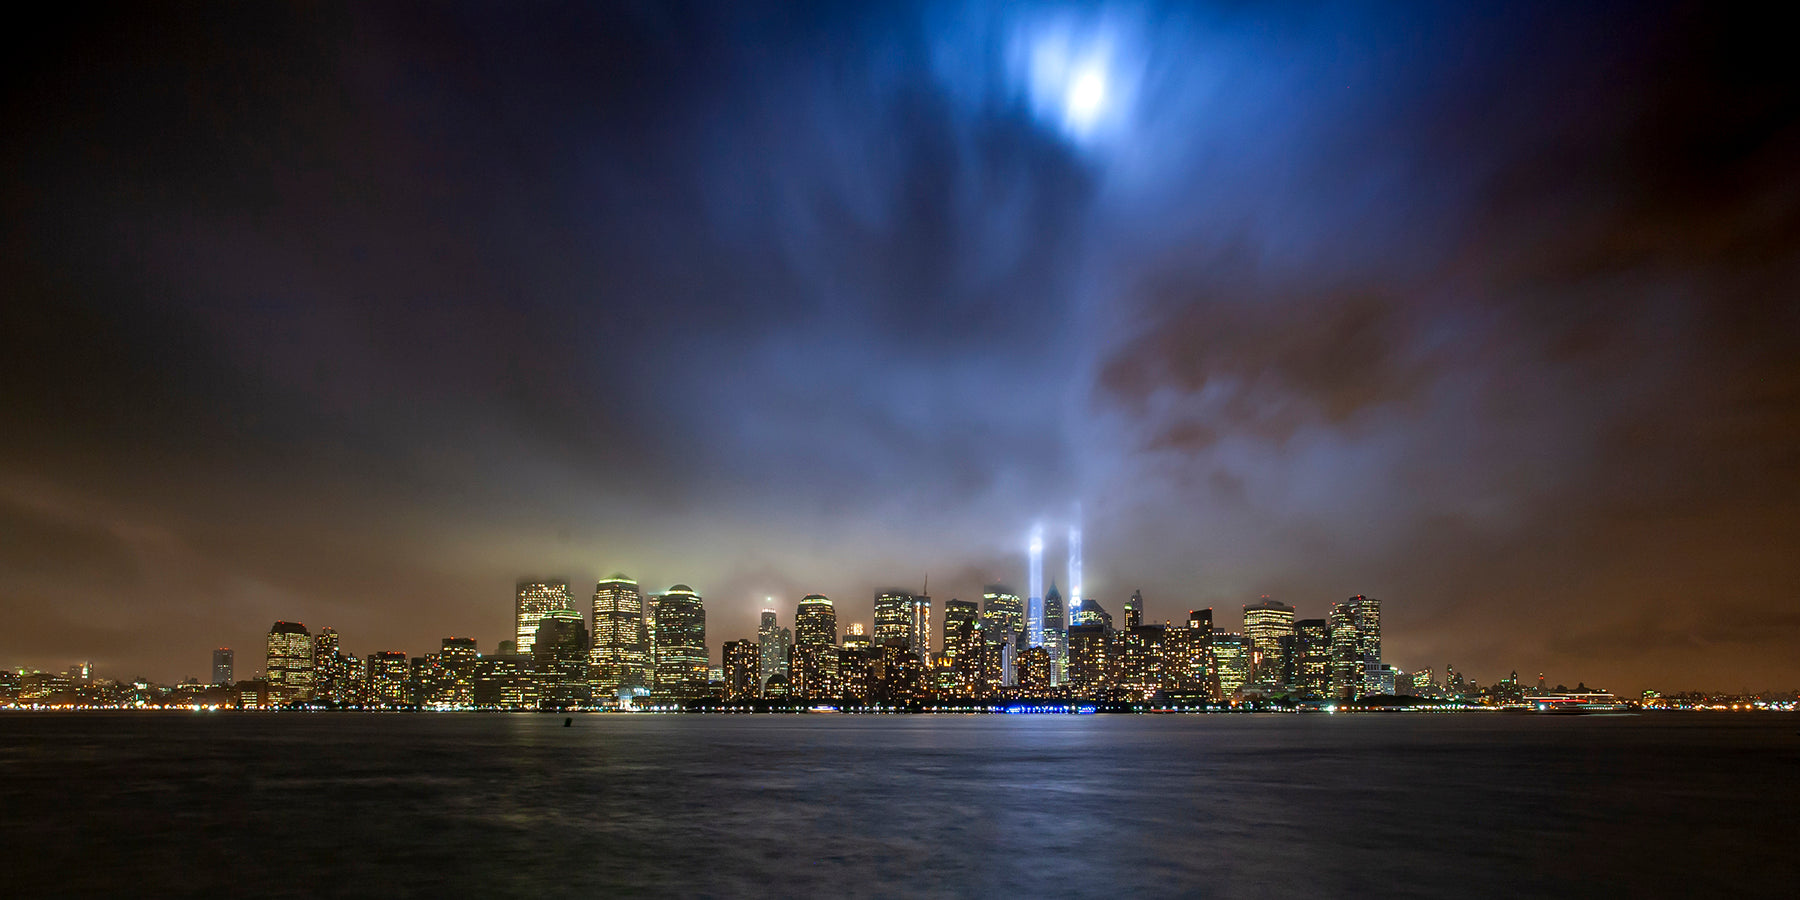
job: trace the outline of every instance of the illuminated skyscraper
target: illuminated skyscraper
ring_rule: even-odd
[[[834,604],[826,596],[812,593],[801,599],[796,610],[789,690],[790,696],[813,700],[835,700],[839,695],[837,637],[837,627]]]
[[[765,686],[777,675],[783,676],[784,685],[788,680],[788,666],[792,638],[789,629],[778,626],[776,610],[766,609],[762,611],[759,633],[760,673],[759,685]]]
[[[1257,603],[1244,605],[1244,635],[1248,639],[1253,656],[1252,677],[1258,684],[1272,687],[1282,685],[1285,680],[1287,647],[1291,642],[1283,642],[1294,634],[1294,607],[1264,597]]]
[[[480,659],[475,638],[444,637],[438,656],[450,687],[447,695],[435,698],[435,702],[466,706],[473,703],[473,684],[476,662]]]
[[[931,648],[931,602],[928,596],[911,594],[903,591],[891,590],[878,593],[875,599],[873,642],[877,645],[894,646],[894,641],[901,641],[923,660],[929,660]]]
[[[1067,682],[1078,696],[1094,697],[1111,687],[1111,676],[1114,668],[1111,661],[1112,637],[1108,626],[1100,622],[1089,624],[1075,624],[1068,629],[1068,657]]]
[[[742,701],[754,699],[760,696],[760,674],[761,664],[758,644],[748,640],[728,641],[722,645],[722,669],[724,692],[724,699],[728,701]]]
[[[1353,699],[1360,694],[1362,682],[1362,658],[1354,608],[1348,603],[1333,604],[1328,616],[1330,651],[1330,671],[1329,692],[1332,697],[1342,699]]]
[[[324,627],[314,638],[314,695],[317,699],[333,702],[350,702],[346,683],[348,674],[340,646],[338,633],[330,627]]]
[[[1320,697],[1330,696],[1331,690],[1330,630],[1325,619],[1302,619],[1295,622],[1295,651],[1298,657],[1291,667],[1294,673],[1295,688],[1304,694]]]
[[[528,655],[532,653],[538,622],[544,615],[554,611],[573,611],[573,605],[566,581],[519,581],[516,586],[515,616],[517,653]]]
[[[303,624],[278,620],[271,628],[267,636],[266,674],[271,702],[278,704],[312,698],[314,684],[314,650],[312,636]]]
[[[1362,692],[1366,694],[1392,693],[1391,679],[1382,663],[1380,600],[1357,594],[1348,601],[1355,612],[1358,640],[1358,653],[1361,662]]]
[[[410,701],[407,689],[410,667],[408,656],[403,650],[371,652],[367,660],[367,678],[368,702],[378,705],[395,706],[407,705]]]
[[[1024,629],[1023,603],[1020,597],[1005,585],[991,584],[984,587],[983,600],[984,605],[983,622],[990,635],[996,635],[1005,630],[1009,629],[1021,633]]]
[[[594,699],[604,701],[615,699],[625,692],[649,687],[649,664],[642,596],[637,583],[620,572],[597,583],[592,602],[593,633],[588,668]]]
[[[656,599],[655,612],[656,646],[655,692],[678,700],[699,699],[706,695],[709,677],[709,656],[706,644],[706,619],[702,598],[685,584],[676,584]]]
[[[231,685],[234,681],[234,655],[231,648],[218,648],[213,651],[212,658],[212,685]]]
[[[1249,643],[1243,635],[1234,633],[1214,633],[1211,637],[1211,655],[1219,688],[1220,699],[1228,699],[1246,683],[1251,673],[1251,653]]]

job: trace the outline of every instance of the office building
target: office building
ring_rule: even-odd
[[[515,608],[516,644],[518,653],[528,655],[532,654],[539,619],[554,611],[574,611],[567,581],[533,581],[525,580],[517,583]]]
[[[1294,687],[1301,695],[1323,698],[1331,695],[1331,647],[1329,626],[1325,619],[1299,619],[1295,623],[1295,659],[1292,665]]]
[[[408,683],[412,668],[406,652],[394,650],[371,653],[367,660],[367,678],[368,702],[375,705],[392,706],[408,705],[411,701],[408,695]]]
[[[779,675],[783,676],[784,692],[788,674],[788,666],[791,650],[792,636],[789,628],[778,626],[776,610],[766,609],[761,612],[759,631],[760,676],[759,684],[766,688],[771,679]]]
[[[212,658],[212,685],[231,685],[234,681],[234,655],[231,648],[218,648],[213,651]]]
[[[761,665],[759,644],[746,639],[726,642],[722,646],[722,669],[723,697],[726,701],[739,702],[759,698],[761,691]]]
[[[809,594],[800,601],[796,609],[788,691],[791,697],[810,700],[836,700],[839,694],[838,671],[837,625],[834,606],[830,598],[817,594]]]
[[[617,573],[597,583],[592,601],[592,645],[588,661],[588,675],[595,701],[609,701],[649,686],[649,658],[643,599],[637,582],[621,573]]]
[[[1250,678],[1252,664],[1250,644],[1245,635],[1234,633],[1213,633],[1210,640],[1212,664],[1214,668],[1219,699],[1228,699],[1238,692]]]
[[[685,584],[677,584],[655,599],[656,658],[655,693],[674,700],[700,699],[706,696],[709,682],[709,656],[706,643],[705,614],[702,598]]]
[[[312,636],[303,624],[277,620],[271,628],[267,637],[265,676],[271,702],[277,705],[312,698],[314,685],[314,650]]]
[[[1252,659],[1251,677],[1258,685],[1273,688],[1285,685],[1287,677],[1287,648],[1294,633],[1294,607],[1263,596],[1259,602],[1245,605],[1243,610],[1245,639],[1249,642]]]

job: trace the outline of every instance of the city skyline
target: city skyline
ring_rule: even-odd
[[[1800,683],[1800,221],[1796,90],[1775,31],[1721,6],[899,3],[300,9],[273,4],[60,10],[12,41],[0,152],[0,664],[58,670],[76,661],[163,681],[202,675],[208,649],[236,647],[241,671],[270,621],[329,623],[363,648],[429,648],[440,634],[519,638],[502,599],[520,576],[571,580],[570,613],[592,614],[585,586],[621,569],[649,586],[696,586],[720,635],[753,637],[764,598],[863,597],[891,587],[933,595],[932,622],[997,581],[1023,593],[1030,628],[1052,582],[1067,601],[1097,597],[1114,616],[1141,589],[1148,622],[1274,597],[1316,619],[1348,595],[1382,598],[1384,648],[1475,672],[1567,671],[1610,686],[1785,689]],[[1019,569],[1031,523],[1043,522],[1042,592]]]

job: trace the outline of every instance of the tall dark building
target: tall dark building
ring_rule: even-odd
[[[218,648],[213,651],[212,658],[212,685],[231,685],[234,681],[234,655],[231,648]]]
[[[1303,694],[1318,697],[1330,696],[1331,689],[1330,631],[1325,618],[1299,619],[1295,623],[1295,639],[1294,686]]]
[[[1068,619],[1064,599],[1053,580],[1043,599],[1043,644],[1049,656],[1051,685],[1055,686],[1064,680],[1067,664],[1067,637]]]
[[[476,661],[480,659],[475,638],[446,637],[442,639],[438,659],[447,683],[448,691],[442,696],[434,698],[434,702],[448,703],[459,706],[467,706],[473,703],[473,685]]]
[[[608,701],[628,692],[649,687],[649,662],[642,596],[637,583],[620,572],[597,583],[592,601],[593,634],[588,663],[588,676],[595,700]]]
[[[705,613],[701,597],[685,584],[676,584],[657,599],[655,610],[656,648],[656,693],[680,700],[703,698],[707,693],[709,680],[709,656],[706,644]]]
[[[1143,624],[1143,599],[1140,591],[1135,590],[1124,606],[1124,627],[1127,629],[1139,627]]]
[[[533,667],[540,686],[540,699],[557,706],[591,701],[592,693],[588,680],[590,649],[588,632],[581,614],[570,610],[557,610],[540,617],[533,643]]]

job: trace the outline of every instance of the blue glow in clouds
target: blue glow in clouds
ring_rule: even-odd
[[[1011,53],[1014,71],[1024,77],[1034,114],[1077,142],[1088,142],[1115,131],[1127,122],[1141,66],[1126,54],[1121,30],[1115,23],[1082,21],[1069,16],[1020,26]]]

